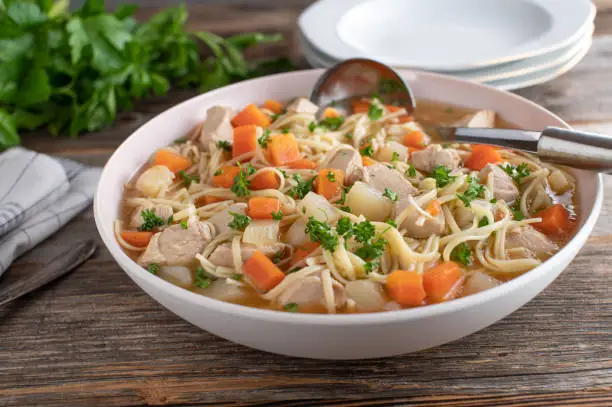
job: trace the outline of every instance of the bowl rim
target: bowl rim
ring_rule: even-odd
[[[112,224],[105,225],[101,216],[101,207],[104,203],[102,186],[109,167],[115,157],[121,154],[128,140],[136,136],[141,130],[170,111],[179,110],[183,106],[205,95],[209,98],[220,92],[235,90],[261,80],[273,80],[282,77],[321,74],[324,69],[310,69],[278,74],[247,80],[192,97],[161,112],[143,124],[126,138],[113,153],[104,166],[95,194],[93,208],[96,227],[106,247],[116,262],[133,280],[142,279],[171,296],[198,306],[231,315],[288,324],[331,325],[343,326],[369,324],[374,325],[421,319],[460,310],[481,304],[497,297],[502,297],[528,284],[537,278],[538,274],[550,272],[565,259],[574,257],[582,247],[593,229],[599,215],[603,201],[603,180],[601,174],[596,174],[596,194],[592,209],[584,221],[583,225],[561,250],[535,268],[509,281],[481,292],[447,302],[412,308],[383,312],[346,314],[325,314],[291,313],[247,306],[214,299],[182,288],[152,274],[132,260],[121,248],[115,238]],[[404,75],[425,76],[437,81],[457,82],[474,87],[483,87],[509,98],[517,99],[546,114],[568,128],[571,127],[555,114],[529,100],[518,95],[482,84],[476,83],[442,74],[409,70],[398,71]]]

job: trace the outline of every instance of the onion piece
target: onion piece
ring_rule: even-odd
[[[382,195],[379,191],[368,185],[362,182],[358,181],[353,186],[346,196],[345,204],[350,207],[353,214],[365,216],[369,221],[384,221],[389,218],[393,207],[393,202]]]
[[[193,276],[191,271],[189,268],[182,266],[162,266],[159,271],[158,276],[175,284],[184,287],[191,286],[193,283]]]
[[[279,222],[271,220],[253,220],[245,229],[242,239],[243,243],[253,244],[257,246],[265,246],[277,243],[279,231]]]
[[[381,284],[370,280],[355,280],[346,284],[345,288],[349,298],[355,302],[357,311],[364,312],[381,311],[384,309],[386,302]]]
[[[326,198],[313,192],[309,192],[298,204],[297,207],[298,213],[305,219],[309,219],[311,216],[322,222],[332,223],[336,221],[339,216],[333,206],[328,202]]]
[[[306,225],[306,221],[302,218],[298,218],[288,229],[285,236],[285,240],[290,244],[294,246],[300,246],[310,241],[309,236],[305,232]]]
[[[474,294],[494,287],[502,283],[500,281],[482,272],[478,271],[470,275],[467,279],[464,285],[462,293],[463,296]]]

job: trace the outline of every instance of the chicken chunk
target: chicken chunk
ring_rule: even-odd
[[[398,199],[402,199],[415,194],[417,190],[400,172],[383,164],[375,164],[366,168],[367,177],[369,178],[368,184],[383,194],[386,188],[393,192],[397,193]]]
[[[451,126],[455,127],[485,128],[491,128],[495,127],[496,112],[492,110],[480,110],[475,113],[466,115],[460,119]]]
[[[237,203],[232,205],[226,210],[220,212],[214,215],[207,220],[214,226],[217,236],[228,232],[232,229],[227,225],[234,220],[233,216],[228,212],[231,212],[239,214],[244,215],[246,211],[247,205],[243,203]]]
[[[145,210],[152,210],[156,216],[166,221],[172,216],[174,212],[172,206],[163,204],[153,204],[155,205],[141,206],[137,207],[133,212],[129,223],[129,227],[136,229],[143,225],[143,221],[142,212]]]
[[[212,142],[226,141],[231,143],[233,140],[233,129],[231,122],[232,111],[228,108],[220,106],[213,106],[207,110],[207,117],[202,125],[199,140],[206,150],[212,140]]]
[[[444,214],[441,212],[432,218],[427,217],[415,208],[411,203],[412,199],[408,198],[398,200],[395,204],[392,216],[395,218],[401,214],[405,210],[410,207],[408,215],[398,227],[398,229],[406,229],[408,236],[419,239],[423,238],[427,238],[433,235],[440,235],[444,233],[445,229],[445,221]]]
[[[523,248],[527,249],[536,255],[540,259],[546,259],[557,250],[557,245],[550,240],[549,238],[532,227],[528,225],[523,225],[525,226],[516,227],[508,231],[506,237],[506,249]]]
[[[461,159],[459,154],[456,150],[449,148],[444,148],[437,144],[433,144],[422,150],[413,152],[411,156],[412,163],[417,170],[427,173],[431,173],[437,166],[442,165],[452,170],[458,169]]]
[[[512,178],[498,166],[494,164],[487,164],[481,171],[479,175],[481,181],[486,183],[492,191],[495,198],[510,203],[517,199],[519,192]]]
[[[278,300],[281,305],[285,305],[293,303],[298,304],[298,306],[310,305],[325,304],[323,287],[321,277],[314,275],[290,283],[279,297]],[[346,291],[342,285],[333,279],[332,284],[334,296],[334,300],[336,308],[342,307],[346,302],[347,296]]]
[[[315,114],[319,111],[319,107],[306,98],[302,97],[296,99],[290,103],[287,107],[287,111],[293,113],[298,113]]]
[[[286,259],[288,254],[287,245],[282,243],[278,243],[276,244],[256,247],[251,245],[243,244],[241,246],[241,254],[243,262],[249,259],[257,249],[269,258],[280,261]],[[234,267],[232,251],[230,243],[223,243],[216,247],[209,256],[208,259],[217,266],[226,267]]]
[[[200,221],[195,217],[188,220],[186,229],[181,225],[173,225],[154,235],[151,239],[145,251],[138,260],[139,264],[144,265],[155,263],[161,265],[180,266],[187,265],[193,261],[196,254],[201,252],[209,241],[213,239],[213,228],[209,223]]]
[[[325,168],[338,169],[343,171],[345,175],[345,183],[351,185],[360,180],[364,180],[367,176],[367,172],[366,172],[362,162],[360,153],[350,146],[346,145],[338,149],[332,150],[322,162]]]

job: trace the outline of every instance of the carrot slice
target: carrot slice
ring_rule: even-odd
[[[268,126],[271,122],[270,118],[260,110],[255,104],[250,104],[247,106],[233,118],[231,123],[235,127],[247,125],[254,125],[262,127]]]
[[[425,209],[425,211],[429,213],[430,215],[435,216],[439,215],[441,211],[441,207],[440,202],[437,198],[429,203]]]
[[[246,153],[252,152],[256,150],[257,143],[258,127],[254,125],[245,125],[243,126],[239,126],[234,128],[233,136],[232,153],[232,157],[236,157]]]
[[[197,199],[196,203],[201,206],[207,205],[213,203],[221,202],[227,200],[227,198],[218,197],[214,196],[204,196]]]
[[[318,194],[324,196],[328,200],[340,194],[342,189],[345,175],[343,170],[335,169],[321,169],[318,174],[316,185],[316,190]]]
[[[388,275],[386,284],[389,295],[391,298],[401,305],[406,306],[417,306],[422,305],[426,297],[426,293],[423,284],[422,276],[417,272],[401,270],[396,270]]]
[[[392,105],[385,105],[385,107],[390,113],[394,113],[397,112],[403,108],[398,106]]]
[[[276,114],[278,114],[282,113],[283,109],[283,105],[279,102],[275,100],[273,100],[267,99],[264,104],[263,107],[271,111]]]
[[[370,103],[366,101],[362,100],[357,100],[351,102],[354,114],[355,113],[367,113],[369,110]]]
[[[414,130],[406,134],[403,139],[403,144],[408,147],[412,147],[421,149],[425,148],[425,137],[422,132],[418,130]]]
[[[535,217],[543,218],[541,222],[535,223],[532,225],[547,235],[559,235],[568,231],[571,225],[569,212],[560,204],[556,204],[535,214]]]
[[[271,138],[268,144],[268,150],[270,153],[270,159],[273,165],[278,166],[282,166],[301,159],[301,156],[293,133],[277,134]]]
[[[242,268],[244,273],[260,291],[267,291],[273,288],[277,285],[284,279],[285,275],[273,262],[260,251],[255,251],[251,257],[244,263]]]
[[[250,189],[254,190],[277,189],[280,187],[280,181],[277,176],[273,171],[262,171],[262,172],[254,176],[252,180],[251,179]]]
[[[251,218],[256,219],[273,219],[272,212],[280,212],[280,200],[276,198],[264,197],[251,197],[248,202],[248,214]]]
[[[155,155],[153,161],[153,165],[162,165],[166,166],[169,170],[175,173],[185,170],[192,166],[192,162],[187,158],[171,151],[164,149],[160,149]]]
[[[458,292],[464,279],[463,272],[462,274],[460,267],[455,263],[450,261],[438,265],[429,269],[423,273],[423,286],[430,302],[441,302],[453,299]]]
[[[490,163],[494,164],[502,161],[502,157],[498,150],[491,146],[487,145],[472,145],[472,153],[465,163],[465,166],[473,170],[478,171],[482,170],[486,165]]]
[[[367,167],[368,166],[374,165],[376,162],[370,158],[366,156],[362,156],[361,158],[362,160],[362,164]]]
[[[327,107],[324,111],[323,116],[325,118],[336,118],[341,116],[340,112],[337,110],[331,107]]]
[[[224,166],[219,169],[215,174],[212,179],[212,185],[216,187],[227,188],[232,188],[234,178],[240,173],[240,168],[236,166]]]
[[[146,247],[150,240],[153,235],[153,232],[139,231],[121,231],[120,235],[126,242],[133,246],[140,247]]]
[[[288,167],[294,169],[315,169],[317,166],[317,164],[311,160],[307,159],[300,159],[295,161],[288,164]]]
[[[302,245],[295,248],[292,258],[291,265],[292,266],[296,264],[305,258],[314,251],[321,245],[316,242],[308,241]]]

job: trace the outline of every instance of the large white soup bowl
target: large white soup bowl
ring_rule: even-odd
[[[178,316],[211,333],[246,346],[279,354],[322,359],[354,359],[383,357],[412,352],[450,342],[482,329],[508,315],[530,300],[547,286],[563,271],[585,243],[595,224],[603,199],[601,178],[597,174],[584,171],[572,171],[578,181],[578,202],[579,226],[575,235],[567,245],[539,267],[493,289],[445,303],[397,311],[366,314],[326,315],[279,312],[236,305],[199,295],[169,283],[140,267],[123,252],[113,235],[113,221],[118,218],[124,186],[156,150],[185,135],[192,127],[205,118],[205,110],[212,105],[225,105],[238,109],[250,103],[262,104],[266,98],[288,100],[298,96],[307,96],[322,70],[309,70],[246,81],[192,98],[160,114],[134,132],[113,154],[104,168],[94,202],[95,221],[104,243],[121,268],[149,295]],[[418,98],[473,108],[495,109],[506,120],[526,129],[541,129],[547,126],[567,126],[561,119],[541,107],[518,96],[481,85],[437,74],[407,71],[401,71]]]

